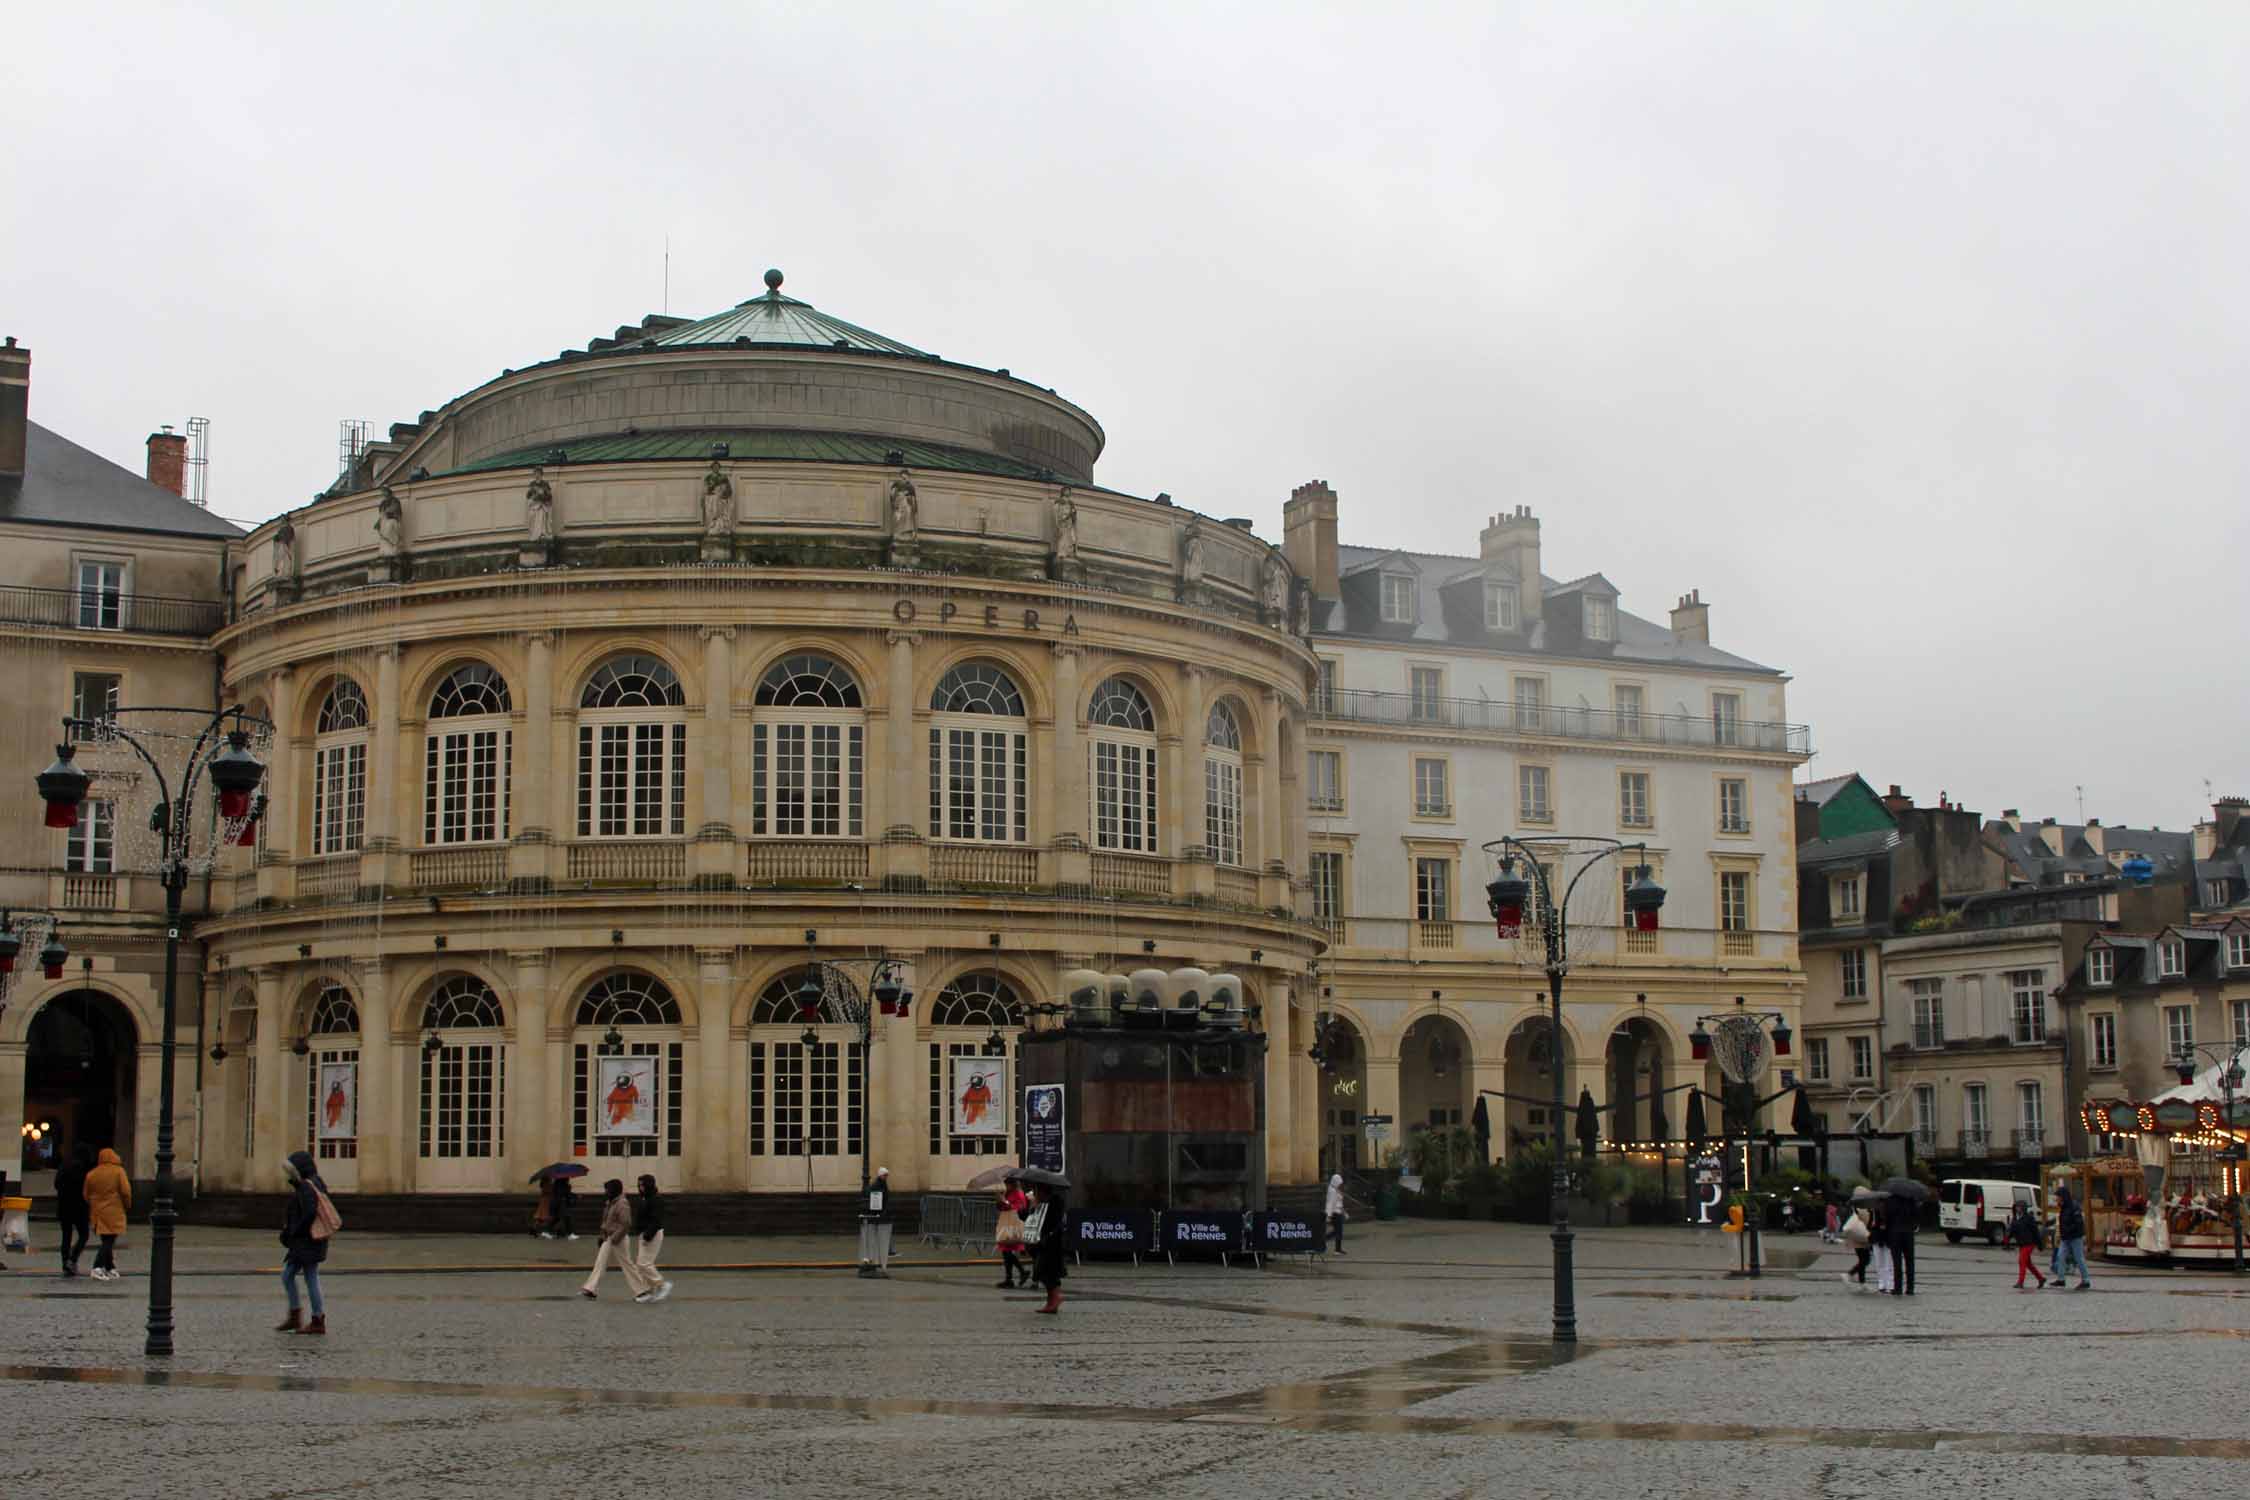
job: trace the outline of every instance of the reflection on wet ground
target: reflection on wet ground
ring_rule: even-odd
[[[1680,1292],[1637,1290],[1620,1290],[1590,1293],[1591,1296],[1610,1298],[1633,1298],[1670,1301],[1793,1302],[1799,1299],[1796,1293],[1772,1293],[1748,1291]]]

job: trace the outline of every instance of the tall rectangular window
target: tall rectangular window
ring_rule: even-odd
[[[105,874],[114,872],[116,819],[114,801],[90,798],[80,804],[78,822],[66,836],[65,869],[73,873]]]
[[[1341,777],[1341,752],[1330,750],[1310,750],[1307,755],[1307,809],[1316,812],[1340,813],[1345,809]]]
[[[1620,685],[1613,688],[1613,699],[1616,734],[1621,738],[1636,739],[1642,737],[1643,689],[1636,685]]]
[[[1842,984],[1842,998],[1846,1000],[1864,1000],[1868,995],[1866,951],[1859,949],[1847,949],[1840,953]]]
[[[1913,1094],[1915,1134],[1923,1140],[1934,1142],[1937,1128],[1936,1115],[1935,1088],[1931,1084],[1915,1085]]]
[[[1334,923],[1347,915],[1343,899],[1343,852],[1334,850],[1314,850],[1309,857],[1310,892],[1313,920]]]
[[[1387,573],[1380,576],[1381,618],[1386,623],[1412,623],[1415,617],[1414,580],[1408,575]]]
[[[1542,733],[1547,731],[1546,708],[1546,682],[1543,678],[1518,676],[1511,681],[1517,731],[1525,733]]]
[[[1440,757],[1415,757],[1413,761],[1415,812],[1418,817],[1449,817],[1452,809],[1449,785],[1449,763]]]
[[[1441,857],[1420,857],[1415,860],[1415,896],[1417,921],[1444,922],[1452,920],[1453,912],[1450,887],[1451,861]]]
[[[2228,934],[2226,940],[2226,964],[2230,970],[2250,968],[2250,933],[2234,932]]]
[[[1750,930],[1750,874],[1745,871],[1721,871],[1718,883],[1721,925],[1722,930],[1730,932],[1746,932]]]
[[[581,724],[577,822],[579,837],[649,837],[684,834],[685,724],[600,722]],[[773,758],[777,783],[791,789],[795,834],[803,836],[812,813],[810,790],[814,780],[816,749],[802,733],[804,726],[778,726],[800,733]],[[835,775],[831,768],[827,788],[835,791]]]
[[[451,730],[429,736],[426,743],[425,808],[425,842],[431,845],[491,841],[506,837],[506,806],[511,730]]]
[[[1549,822],[1553,817],[1549,767],[1535,765],[1519,766],[1519,820],[1526,822]]]
[[[1713,743],[1720,746],[1735,746],[1740,744],[1741,713],[1741,696],[1735,693],[1715,693],[1711,696]]]
[[[1494,631],[1512,631],[1518,628],[1518,586],[1513,583],[1487,581],[1484,586],[1484,621],[1486,629]]]
[[[1806,1044],[1807,1077],[1814,1082],[1828,1082],[1830,1077],[1829,1041],[1825,1038],[1810,1038]]]
[[[2117,1065],[2117,1018],[2113,1013],[2094,1013],[2089,1016],[2089,1038],[2092,1066],[2097,1069],[2114,1069]]]
[[[957,727],[932,727],[929,733],[931,773],[931,836],[940,838],[1021,843],[1028,839],[1028,774],[1027,735],[1018,732]]]
[[[2019,970],[2009,972],[2013,1040],[2016,1045],[2036,1045],[2045,1042],[2046,999],[2043,970]]]
[[[1412,717],[1419,722],[1442,722],[1448,718],[1447,707],[1443,694],[1444,678],[1442,669],[1427,667],[1412,667],[1410,671],[1410,704]]]
[[[2158,943],[2158,967],[2160,977],[2168,978],[2183,977],[2185,972],[2185,957],[2184,942],[2176,939],[2165,939]]]
[[[2165,1006],[2164,1012],[2168,1059],[2193,1058],[2195,1040],[2194,1009],[2192,1005]]]
[[[1628,771],[1619,773],[1620,824],[1628,828],[1646,828],[1652,825],[1650,806],[1650,776],[1647,772]]]
[[[366,742],[355,741],[316,748],[314,756],[312,839],[314,855],[329,855],[359,850],[362,843],[366,793]]]
[[[1872,1038],[1862,1035],[1849,1038],[1851,1058],[1852,1079],[1865,1081],[1874,1076],[1874,1047]]]
[[[2045,1136],[2043,1088],[2040,1082],[2027,1080],[2017,1083],[2018,1109],[2019,1153],[2042,1148]]]
[[[107,630],[123,629],[123,605],[125,565],[121,562],[86,559],[79,562],[77,572],[77,623],[80,628]]]
[[[90,721],[113,719],[120,701],[121,675],[113,673],[79,672],[72,675],[72,699],[71,716],[75,719]],[[73,728],[68,736],[74,741],[91,738],[90,731]]]
[[[1856,922],[1862,915],[1862,876],[1854,875],[1836,879],[1831,882],[1831,918],[1838,922]]]
[[[2108,986],[2114,982],[2115,968],[2115,951],[2105,947],[2091,947],[2086,951],[2085,958],[2088,984],[2099,986]]]
[[[1987,1087],[1982,1083],[1966,1084],[1963,1093],[1964,1117],[1964,1132],[1981,1142],[1989,1135],[1989,1121]]]
[[[1206,759],[1206,819],[1205,842],[1211,858],[1218,864],[1238,866],[1242,863],[1242,766],[1233,759],[1212,755]]]
[[[1724,777],[1719,780],[1719,828],[1722,833],[1743,834],[1750,832],[1748,781],[1744,778]]]
[[[1583,626],[1585,639],[1590,642],[1610,642],[1615,636],[1614,602],[1606,598],[1589,596],[1584,598]]]
[[[2250,999],[2237,999],[2230,1002],[2230,1027],[2232,1047],[2238,1050],[2250,1046]]]
[[[1146,854],[1157,853],[1156,793],[1157,789],[1157,746],[1132,740],[1103,738],[1093,741],[1094,824],[1096,848]]]
[[[1910,980],[1914,1047],[1926,1049],[1942,1047],[1945,1039],[1943,996],[1943,981],[1940,977]]]
[[[1316,714],[1333,715],[1338,712],[1338,663],[1332,658],[1321,658],[1317,667],[1313,709]]]

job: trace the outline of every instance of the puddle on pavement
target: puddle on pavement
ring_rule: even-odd
[[[1633,1298],[1651,1300],[1680,1301],[1793,1302],[1799,1299],[1799,1294],[1744,1291],[1682,1292],[1633,1290],[1591,1292],[1590,1296],[1608,1298]]]

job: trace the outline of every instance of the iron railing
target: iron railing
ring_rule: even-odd
[[[1804,756],[1811,754],[1809,725],[1688,715],[1516,703],[1504,700],[1464,699],[1365,689],[1339,689],[1315,694],[1312,709],[1316,717],[1351,722],[1427,726],[1503,734],[1669,746],[1728,748]]]
[[[214,634],[224,624],[224,606],[220,602],[144,594],[0,585],[0,623],[108,632],[198,637]]]

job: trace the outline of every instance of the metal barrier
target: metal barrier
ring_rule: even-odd
[[[936,1248],[950,1243],[965,1251],[994,1250],[999,1205],[995,1197],[988,1194],[960,1193],[925,1193],[919,1200],[918,1240]]]

